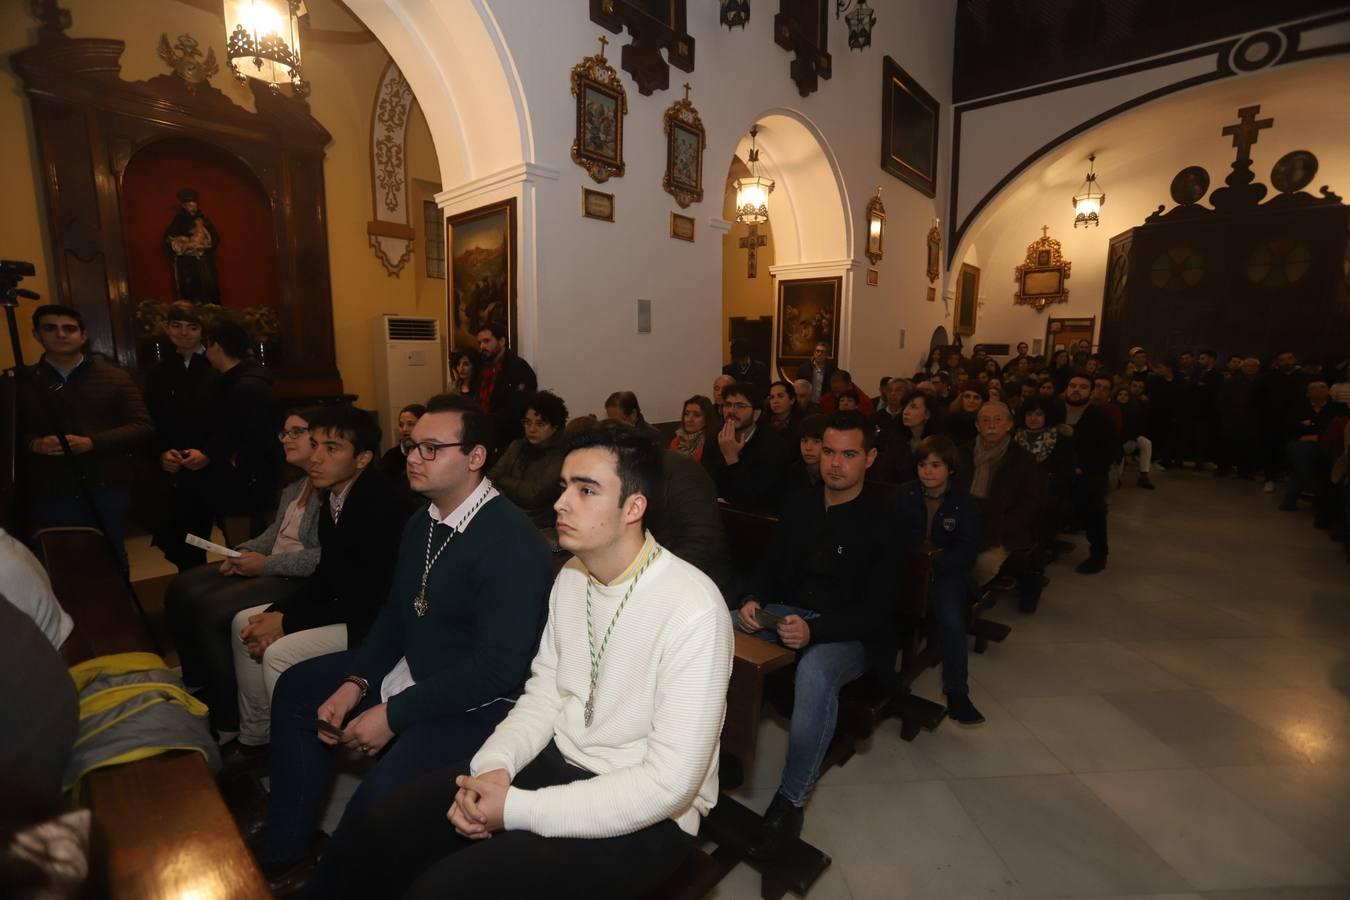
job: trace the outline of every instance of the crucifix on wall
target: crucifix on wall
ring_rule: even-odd
[[[757,249],[766,245],[767,237],[759,233],[757,224],[749,224],[746,236],[739,239],[738,246],[748,251],[747,272],[747,278],[757,278]]]

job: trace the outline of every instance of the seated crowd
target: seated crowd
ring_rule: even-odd
[[[259,431],[247,393],[264,379],[228,328],[203,333],[190,308],[177,308],[181,357],[155,376],[174,381],[136,415],[153,424],[161,466],[172,478],[174,516],[155,540],[180,567],[164,606],[185,683],[205,701],[228,766],[269,775],[266,809],[248,831],[252,851],[275,890],[314,896],[645,896],[679,867],[718,796],[718,752],[737,629],[796,652],[787,756],[751,858],[778,859],[795,843],[839,719],[841,690],[862,677],[898,698],[896,609],[911,554],[927,556],[926,596],[949,718],[964,726],[983,724],[968,687],[968,632],[977,609],[1017,586],[1023,612],[1035,611],[1047,564],[1071,547],[1058,536],[1081,529],[1089,547],[1076,572],[1101,573],[1108,561],[1108,506],[1127,460],[1138,459],[1137,486],[1152,490],[1151,469],[1214,466],[1215,476],[1264,474],[1270,491],[1288,467],[1284,510],[1311,494],[1319,527],[1345,530],[1347,409],[1345,367],[1335,379],[1282,353],[1271,371],[1237,356],[1223,371],[1210,351],[1153,364],[1139,348],[1118,376],[1083,346],[1032,359],[1024,343],[1007,363],[942,347],[911,377],[885,377],[872,398],[819,347],[793,380],[777,380],[739,343],[708,397],[693,394],[666,429],[649,424],[633,391],[615,391],[604,403],[605,420],[570,413],[492,328],[479,333],[480,352],[455,359],[450,391],[399,411],[395,446],[384,454],[375,416],[350,406],[288,411],[274,436],[297,478],[281,491],[270,523],[218,565],[183,553],[181,538],[222,520],[201,497],[242,480]],[[772,518],[772,537],[752,570],[734,571],[722,530],[722,506]],[[370,759],[332,837],[317,832],[334,775],[345,754]],[[234,397],[232,441],[201,419],[200,396]],[[82,359],[60,355],[59,332],[49,332],[48,378],[74,379]],[[57,455],[41,430],[28,432],[34,455]]]

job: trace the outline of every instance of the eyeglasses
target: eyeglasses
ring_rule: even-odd
[[[447,443],[440,443],[425,441],[416,443],[413,446],[422,460],[427,461],[434,461],[439,450],[463,446],[463,442]]]
[[[743,402],[724,402],[722,407],[726,410],[746,411],[754,409],[753,405]]]
[[[549,423],[542,419],[521,418],[520,423],[523,428],[532,428],[543,427],[549,424]]]
[[[284,441],[288,439],[296,439],[309,432],[309,427],[296,427],[278,432],[277,437],[279,441]]]

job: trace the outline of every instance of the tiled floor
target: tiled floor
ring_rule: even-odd
[[[834,862],[808,896],[813,900],[870,900],[874,898],[1098,898],[1114,900],[1347,900],[1350,896],[1350,565],[1305,512],[1281,514],[1256,482],[1219,481],[1208,475],[1169,472],[1155,476],[1159,489],[1149,494],[1129,486],[1111,497],[1111,566],[1099,577],[1075,576],[1076,557],[1055,566],[1040,610],[1032,618],[997,609],[994,616],[1014,626],[1008,641],[972,658],[973,696],[989,723],[969,731],[948,723],[907,745],[890,722],[846,766],[826,773],[806,814],[805,837],[831,855]],[[780,722],[765,720],[756,768],[737,796],[757,810],[767,805],[776,785],[787,738]],[[756,873],[741,865],[710,895],[718,900],[758,898]],[[940,700],[937,673],[928,672],[917,692]]]

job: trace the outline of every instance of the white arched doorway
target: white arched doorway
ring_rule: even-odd
[[[839,277],[842,283],[838,332],[840,365],[847,365],[855,262],[851,255],[854,242],[852,218],[846,187],[837,158],[817,126],[799,111],[776,107],[761,114],[753,123],[758,126],[759,172],[773,179],[776,186],[768,199],[769,217],[773,232],[773,263],[767,268],[775,283],[783,280]],[[751,143],[747,128],[735,147],[734,158],[748,159]],[[780,333],[776,298],[773,305],[775,343]],[[776,342],[770,369],[778,370]]]
[[[347,0],[347,6],[381,42],[405,76],[425,115],[440,164],[443,189],[436,199],[446,217],[507,198],[517,199],[517,350],[527,357],[535,354],[538,335],[537,252],[534,239],[537,214],[536,189],[539,180],[557,180],[558,171],[537,164],[530,116],[524,90],[500,29],[485,0],[439,0],[432,4],[415,0]]]

